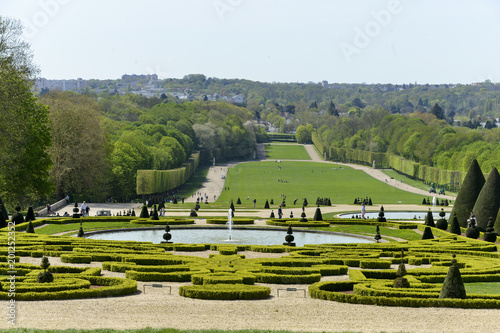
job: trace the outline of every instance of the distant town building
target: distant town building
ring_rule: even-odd
[[[80,92],[84,90],[86,86],[86,81],[81,78],[68,80],[50,80],[43,78],[37,78],[35,84],[35,90],[39,91],[43,89],[55,90],[66,91],[71,91]]]
[[[329,85],[328,82],[329,81],[323,80],[321,84],[323,88],[328,88]]]

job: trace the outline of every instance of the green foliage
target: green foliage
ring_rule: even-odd
[[[433,239],[434,239],[433,233],[432,232],[431,227],[427,226],[426,228],[425,226],[424,232],[422,236],[422,240]]]
[[[343,166],[323,163],[316,163],[296,161],[280,161],[281,170],[277,170],[277,162],[262,161],[257,163],[241,163],[234,167],[229,168],[225,184],[230,190],[222,192],[218,200],[228,202],[233,198],[250,196],[260,202],[269,201],[271,208],[270,198],[280,198],[281,193],[287,196],[287,207],[301,207],[303,203],[303,198],[312,203],[316,202],[317,197],[331,197],[331,183],[344,190],[335,194],[335,204],[352,204],[352,198],[359,196],[359,193],[370,193],[373,202],[384,204],[397,202],[408,203],[420,203],[422,199],[419,195],[403,191],[397,188],[376,180],[362,171]],[[252,202],[243,200],[242,207],[247,208],[253,208]],[[293,199],[299,198],[294,206]],[[286,182],[279,182],[280,179]],[[259,179],[258,183],[254,179]]]
[[[480,231],[485,231],[487,227],[488,222],[490,218],[496,218],[500,207],[500,175],[495,167],[494,167],[490,173],[486,181],[479,194],[472,210],[476,216],[477,226]]]
[[[137,173],[137,189],[136,187],[137,194],[147,194],[162,193],[178,187],[187,182],[198,166],[200,154],[198,152],[193,154],[186,164],[182,167],[168,170],[138,170]]]
[[[450,216],[450,233],[456,234],[457,235],[461,235],[461,231],[457,216],[456,217],[456,212],[452,212]]]
[[[459,268],[456,265],[456,261],[454,258],[452,261],[452,265],[449,269],[448,273],[443,284],[439,297],[440,299],[445,298],[456,298],[463,299],[467,298],[464,283],[463,283]]]
[[[141,212],[139,217],[142,218],[149,218],[150,216],[149,217],[148,207],[145,205],[143,205],[141,209]]]
[[[274,143],[272,144],[266,144],[265,146],[266,156],[268,159],[277,160],[291,159],[296,160],[310,160],[310,156],[302,145],[290,144],[278,144]]]
[[[209,285],[181,286],[179,290],[179,294],[184,297],[202,299],[225,300],[241,300],[264,299],[270,296],[270,288],[268,287],[239,284],[234,285],[222,284],[211,284]]]
[[[483,174],[476,159],[474,159],[471,163],[463,182],[460,190],[458,193],[450,216],[455,215],[461,227],[467,227],[467,221],[479,195],[483,186],[485,183],[485,179]]]
[[[52,273],[47,271],[43,271],[45,272],[40,272],[37,276],[36,281],[39,283],[52,283],[54,279]]]
[[[430,209],[427,213],[425,223],[426,226],[431,227],[435,227],[435,225],[433,217],[431,210]]]
[[[28,223],[28,226],[26,230],[27,233],[35,233],[34,227],[31,221],[31,219]]]
[[[315,211],[314,218],[313,216],[313,221],[321,221],[323,220],[320,208],[318,206]]]
[[[0,38],[2,42],[0,46],[0,103],[2,107],[0,114],[0,144],[2,150],[0,154],[0,193],[6,202],[19,202],[25,204],[49,194],[52,189],[52,184],[49,180],[49,171],[51,164],[47,151],[51,144],[47,106],[40,104],[31,91],[31,81],[36,74],[36,68],[32,65],[29,45],[21,38],[22,32],[22,27],[19,22],[5,17],[0,17]]]

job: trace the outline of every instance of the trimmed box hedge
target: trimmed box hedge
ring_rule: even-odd
[[[248,300],[265,299],[269,297],[270,293],[270,288],[261,286],[238,284],[233,285],[225,284],[213,284],[211,285],[203,285],[181,286],[179,290],[179,295],[185,297],[201,299],[220,300]]]

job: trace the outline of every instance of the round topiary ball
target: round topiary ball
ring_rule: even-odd
[[[406,278],[402,277],[398,277],[394,280],[393,284],[393,288],[410,288],[410,284],[408,280]]]
[[[40,283],[49,283],[53,282],[53,275],[51,272],[45,271],[44,272],[40,272],[37,276],[37,282]]]
[[[448,226],[448,221],[447,223],[446,219],[442,218],[443,219],[439,219],[436,223],[436,228],[443,230],[447,230]]]
[[[468,227],[466,231],[466,237],[470,238],[475,239],[479,238],[480,234],[480,231],[475,227]]]

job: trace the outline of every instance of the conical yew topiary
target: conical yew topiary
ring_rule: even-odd
[[[432,213],[430,209],[429,210],[426,216],[425,225],[431,227],[435,227],[435,225]]]
[[[318,205],[318,207],[316,209],[313,219],[315,221],[320,221],[324,220],[322,218],[322,214],[320,209]]]
[[[33,208],[30,206],[28,209],[27,214],[25,220],[28,221],[33,221],[35,220],[35,216]]]
[[[500,175],[494,166],[488,177],[478,196],[472,211],[474,212],[476,217],[477,227],[480,231],[485,231],[490,217],[496,218],[500,207]]]
[[[239,196],[236,203],[236,204],[241,205],[241,201]]]
[[[380,222],[386,222],[386,217],[385,219],[384,215],[385,217],[384,208],[385,207],[381,206],[378,216],[377,221]]]
[[[269,204],[269,200],[268,202],[267,198],[264,206],[264,209],[269,209],[270,208]]]
[[[143,205],[141,211],[140,216],[138,217],[143,218],[149,218],[149,216],[150,216],[146,205]]]
[[[159,220],[158,212],[155,204],[154,206],[153,213],[151,217],[151,220]]]
[[[423,233],[422,238],[422,240],[433,239],[434,239],[434,238],[431,228],[428,226],[426,226]]]
[[[445,298],[449,298],[466,299],[467,298],[464,284],[458,266],[456,265],[457,261],[455,258],[455,254],[453,254],[452,264],[448,272],[442,287],[439,297],[441,299]]]
[[[474,159],[471,164],[458,193],[452,210],[456,215],[459,223],[461,227],[467,227],[467,220],[473,208],[485,182],[484,176],[476,160]]]
[[[462,232],[461,231],[460,226],[458,222],[457,216],[456,216],[455,212],[451,212],[453,213],[450,216],[450,233],[456,234],[457,235],[461,235]]]
[[[26,233],[35,233],[35,231],[31,220],[30,219],[28,226],[26,230]]]

